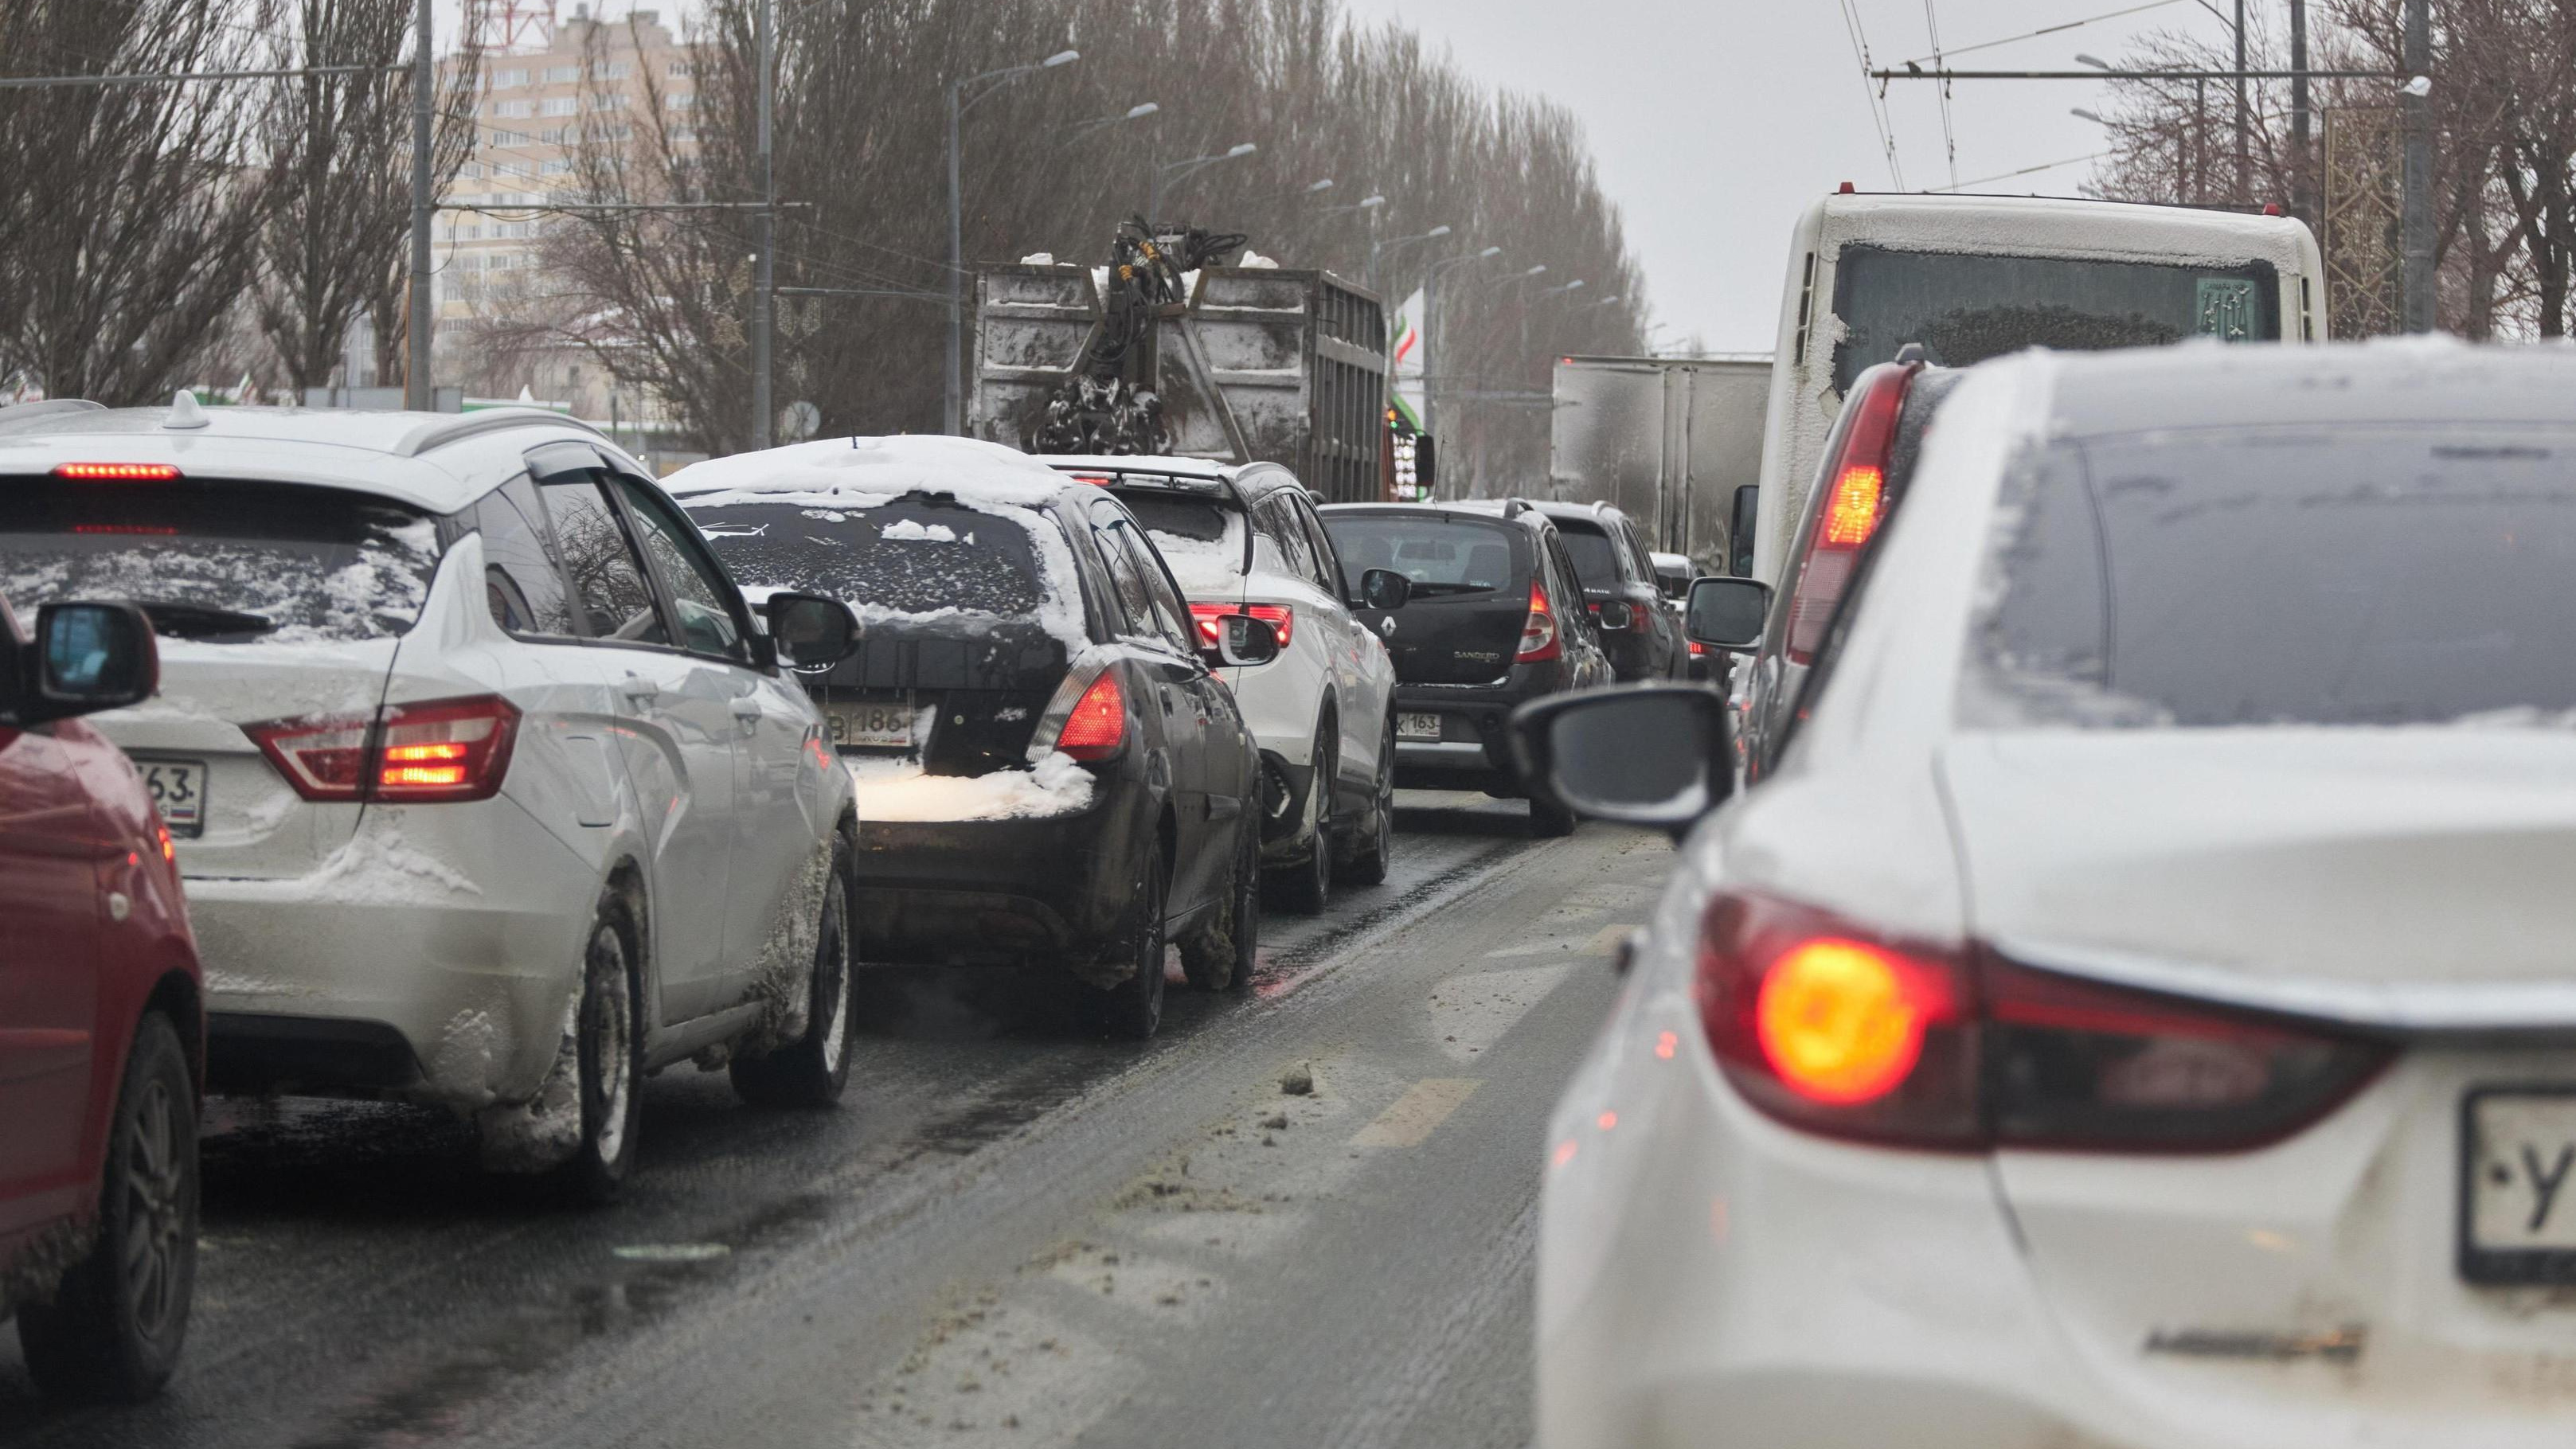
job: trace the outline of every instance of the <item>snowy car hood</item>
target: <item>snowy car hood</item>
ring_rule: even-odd
[[[2385,729],[2086,730],[1961,736],[1943,749],[1940,765],[1961,849],[1974,932],[2016,958],[2259,1004],[2406,1025],[2576,1023],[2576,730],[2428,726]]]

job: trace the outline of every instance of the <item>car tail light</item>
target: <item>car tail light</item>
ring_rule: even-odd
[[[1289,644],[1294,628],[1294,612],[1291,606],[1260,604],[1241,606],[1194,602],[1189,607],[1202,643],[1206,647],[1217,647],[1222,641],[1222,619],[1239,614],[1270,623],[1283,650]]]
[[[1897,426],[1919,362],[1872,367],[1856,382],[1849,404],[1853,418],[1826,470],[1828,492],[1810,536],[1789,604],[1787,647],[1792,662],[1807,663],[1820,643],[1860,552],[1887,513],[1887,472],[1892,462]]]
[[[54,477],[69,480],[92,481],[174,481],[184,476],[179,468],[171,464],[66,462],[58,465],[51,471]]]
[[[1897,940],[1817,909],[1756,893],[1719,893],[1704,916],[1695,993],[1711,1049],[1734,1087],[1757,1108],[1796,1127],[1834,1137],[1938,1150],[2045,1147],[2100,1151],[2228,1152],[2278,1140],[2326,1115],[2369,1081],[2393,1053],[2383,1041],[2025,968],[1986,951]]]
[[[1689,641],[1687,650],[1692,658],[1703,657],[1707,654],[1707,647],[1696,641]]]
[[[520,712],[505,700],[489,695],[383,707],[373,718],[290,719],[247,725],[245,731],[302,798],[317,801],[457,802],[491,798],[500,788],[512,753]]]
[[[1114,669],[1101,672],[1083,692],[1059,731],[1055,748],[1078,762],[1100,762],[1116,756],[1124,746],[1127,731],[1126,708],[1118,673]]]
[[[488,798],[498,790],[512,751],[519,711],[498,696],[479,697],[386,707],[380,721],[377,757],[372,773],[373,798],[390,801],[462,801]]]
[[[1543,585],[1533,580],[1524,628],[1514,663],[1533,663],[1553,660],[1561,657],[1562,647],[1558,625],[1553,608]]]

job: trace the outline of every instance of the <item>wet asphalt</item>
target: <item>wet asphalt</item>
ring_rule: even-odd
[[[860,1038],[848,1095],[837,1112],[770,1112],[740,1105],[722,1075],[680,1065],[647,1084],[642,1161],[621,1203],[588,1213],[557,1208],[520,1180],[478,1174],[468,1131],[440,1114],[374,1105],[223,1100],[211,1104],[197,1305],[185,1363],[164,1396],[142,1408],[57,1410],[34,1398],[11,1331],[0,1331],[0,1445],[50,1449],[357,1449],[408,1445],[1117,1446],[1519,1446],[1528,1442],[1531,1259],[1545,1115],[1611,1003],[1616,942],[1646,917],[1672,861],[1662,838],[1589,824],[1570,840],[1533,841],[1521,806],[1473,795],[1404,794],[1394,876],[1380,888],[1339,888],[1325,917],[1267,916],[1252,990],[1208,997],[1173,982],[1162,1034],[1144,1045],[1088,1038],[1052,998],[1006,978],[888,977],[889,1021]]]

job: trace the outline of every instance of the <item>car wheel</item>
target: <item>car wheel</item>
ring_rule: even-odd
[[[612,896],[599,908],[585,952],[583,993],[577,1016],[577,1045],[582,1121],[580,1141],[571,1158],[554,1170],[555,1184],[566,1198],[582,1205],[601,1205],[615,1200],[632,1166],[640,1133],[643,1025],[642,989],[624,902]]]
[[[1185,976],[1194,990],[1215,991],[1246,986],[1254,969],[1259,921],[1260,889],[1258,828],[1249,812],[1238,817],[1236,858],[1226,878],[1224,903],[1210,921],[1179,942]]]
[[[172,1022],[157,1010],[142,1017],[123,1077],[110,1135],[94,1247],[62,1277],[50,1304],[24,1304],[16,1315],[28,1373],[45,1393],[65,1400],[135,1402],[156,1392],[174,1370],[191,1307],[199,1198],[198,1108],[193,1075]]]
[[[746,1102],[765,1107],[830,1107],[841,1099],[849,1074],[849,1047],[855,1015],[847,885],[850,862],[848,845],[836,837],[830,872],[819,914],[806,1031],[799,1039],[759,1057],[737,1058],[730,1065],[731,1084]]]
[[[1148,849],[1135,898],[1135,918],[1118,950],[1133,966],[1133,975],[1099,995],[1094,1007],[1099,1026],[1113,1035],[1133,1040],[1149,1039],[1158,1029],[1165,995],[1165,943],[1166,867],[1159,846]]]
[[[1393,842],[1395,731],[1392,716],[1386,722],[1381,739],[1374,797],[1366,844],[1336,871],[1336,878],[1348,884],[1381,885],[1388,878]]]
[[[1576,816],[1569,811],[1541,800],[1533,796],[1528,803],[1533,836],[1541,838],[1558,838],[1573,835],[1578,822]]]
[[[1336,780],[1335,727],[1329,719],[1319,729],[1311,757],[1313,768],[1305,809],[1307,832],[1313,844],[1304,859],[1282,871],[1276,879],[1275,898],[1282,909],[1299,915],[1321,915],[1328,906],[1332,876],[1332,805]]]

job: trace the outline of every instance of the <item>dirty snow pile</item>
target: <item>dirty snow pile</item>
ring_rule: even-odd
[[[1279,264],[1276,260],[1254,251],[1246,249],[1237,265],[1245,269],[1277,269]]]
[[[1035,818],[1077,812],[1090,804],[1096,783],[1091,775],[1068,756],[1056,751],[1028,770],[1005,770],[974,777],[927,776],[916,761],[905,759],[851,759],[846,762],[854,782],[859,818],[865,822],[935,822]]]

